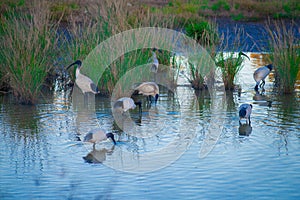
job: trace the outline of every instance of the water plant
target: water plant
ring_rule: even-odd
[[[20,103],[28,104],[32,104],[36,103],[45,80],[53,64],[52,61],[55,56],[56,52],[54,51],[56,42],[56,25],[50,23],[50,15],[47,8],[47,4],[43,1],[36,1],[26,12],[17,7],[15,8],[7,8],[4,15],[2,15],[1,44],[0,54],[1,64],[1,73],[7,77],[8,84],[12,90],[12,92]]]
[[[297,75],[300,69],[300,47],[299,49],[300,41],[296,36],[296,32],[299,31],[299,26],[294,22],[289,23],[281,21],[282,22],[274,22],[272,25],[270,21],[266,26],[266,28],[269,34],[269,41],[271,53],[270,54],[270,59],[274,66],[275,76],[275,86],[277,86],[279,92],[286,93],[293,93],[297,79]]]
[[[121,32],[135,28],[146,27],[164,27],[173,28],[175,24],[173,17],[168,18],[164,17],[162,13],[155,13],[149,14],[149,11],[144,9],[131,11],[129,7],[126,5],[126,1],[121,1],[117,0],[111,1],[107,0],[96,6],[88,9],[93,9],[91,18],[83,18],[81,23],[72,20],[68,28],[69,32],[63,40],[65,41],[64,46],[66,57],[65,65],[77,59],[84,59],[96,46],[109,37]],[[138,49],[126,53],[118,58],[108,66],[102,66],[105,70],[102,76],[99,80],[98,85],[101,94],[109,96],[113,91],[118,80],[134,67],[146,64],[151,56],[151,49]],[[164,52],[158,54],[158,58],[161,64],[166,65],[170,65],[171,54],[163,51]],[[109,49],[102,51],[100,55],[111,55],[111,50]],[[97,74],[97,69],[87,69],[83,68],[83,70],[90,70],[87,74]],[[129,41],[128,45],[132,45]],[[136,36],[132,35],[133,39]],[[142,41],[136,41],[139,43]]]
[[[244,34],[243,29],[240,29],[236,28],[235,30],[233,46],[229,46],[229,41],[228,41],[230,38],[228,34],[227,39],[227,41],[222,40],[219,53],[217,53],[215,59],[217,67],[221,70],[223,82],[226,90],[233,90],[235,87],[235,78],[238,73],[243,67],[243,62],[246,56],[249,60],[249,57],[245,54],[241,52],[239,52],[239,49],[243,46],[244,42],[241,38],[243,38],[242,35]],[[220,37],[224,39],[224,36]]]

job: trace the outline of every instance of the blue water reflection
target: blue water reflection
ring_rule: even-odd
[[[154,123],[156,132],[152,136],[141,138],[121,131],[114,122],[110,108],[109,98],[95,97],[95,104],[88,109],[94,109],[95,113],[82,112],[76,108],[74,102],[69,95],[58,93],[48,101],[34,107],[12,104],[6,97],[1,99],[0,169],[0,199],[90,199],[155,199],[265,199],[299,199],[300,161],[300,100],[299,95],[280,96],[272,91],[272,76],[266,80],[265,92],[257,94],[253,89],[252,73],[258,66],[252,61],[245,66],[238,81],[243,89],[238,92],[226,92],[226,111],[220,115],[224,118],[223,131],[213,150],[205,158],[199,158],[199,153],[212,119],[210,95],[206,92],[194,92],[190,87],[178,87],[177,91],[171,95],[164,88],[157,108],[144,109],[139,129],[143,133],[151,130]],[[162,148],[181,135],[180,131],[185,131],[183,140],[192,141],[190,145],[184,146],[185,150],[182,156],[162,168],[146,173],[130,173],[113,169],[106,163],[113,162],[115,158],[122,158],[122,164],[143,162],[142,155]],[[89,129],[98,125],[114,132],[119,144],[113,148],[111,141],[96,145],[96,149],[79,141]],[[239,126],[237,108],[244,102],[253,103],[252,120],[251,126]],[[167,154],[156,154],[156,159],[151,160],[152,164],[168,159]],[[131,117],[135,119],[138,115],[134,110]],[[184,94],[185,104],[180,103]],[[192,124],[199,128],[193,130]]]

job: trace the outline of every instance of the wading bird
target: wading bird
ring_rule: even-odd
[[[230,57],[224,60],[222,60],[216,63],[217,66],[239,66],[241,65],[243,61],[243,57],[241,56],[244,56],[250,60],[250,59],[245,53],[241,52],[239,52],[238,57]]]
[[[241,125],[241,119],[244,118],[246,119],[246,122],[247,124],[249,120],[249,124],[251,124],[250,117],[252,110],[252,104],[242,104],[239,108],[239,122]]]
[[[256,85],[254,89],[257,91],[258,91],[258,86],[263,87],[264,87],[265,83],[265,79],[269,74],[273,68],[272,64],[269,64],[269,65],[261,67],[256,70],[255,71],[253,75],[254,80],[256,81]],[[261,80],[262,82],[260,85]]]
[[[142,83],[137,87],[134,89],[138,91],[138,93],[148,97],[148,101],[149,100],[151,104],[152,102],[151,96],[154,97],[154,101],[156,105],[159,95],[159,89],[158,85],[154,82],[144,82]]]
[[[157,73],[159,64],[159,61],[158,61],[156,53],[155,54],[156,49],[154,48],[152,51],[152,65],[150,71],[156,73]]]
[[[78,65],[78,67],[76,69],[76,78],[75,82],[79,88],[80,88],[83,93],[84,94],[88,92],[95,94],[99,93],[98,90],[97,85],[93,83],[93,81],[88,77],[80,73],[80,70],[82,66],[82,62],[79,60],[76,61],[67,67],[67,69],[74,65]]]
[[[95,144],[102,141],[109,139],[107,138],[111,138],[111,139],[116,146],[116,140],[115,142],[114,135],[111,133],[104,133],[106,132],[102,129],[98,128],[99,129],[94,129],[88,132],[84,138],[84,142],[88,142],[93,143],[93,147],[95,147]]]
[[[142,105],[141,101],[135,102],[134,101],[132,98],[127,97],[123,97],[115,101],[114,105],[114,109],[121,110],[123,113],[130,109],[135,109],[137,105],[138,107],[139,105],[139,112],[141,112],[142,107],[141,107]]]

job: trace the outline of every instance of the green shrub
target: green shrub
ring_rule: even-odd
[[[212,45],[217,43],[219,38],[218,37],[217,30],[215,26],[213,24],[206,21],[203,21],[199,22],[189,22],[185,28],[186,32],[186,35],[193,38],[199,43],[202,45]]]
[[[230,6],[227,2],[226,0],[218,0],[216,3],[212,4],[211,9],[214,11],[219,11],[223,9],[226,11],[229,11],[230,10]]]

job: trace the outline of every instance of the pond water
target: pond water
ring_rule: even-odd
[[[130,199],[250,199],[300,199],[300,193],[300,100],[299,91],[293,95],[279,95],[274,92],[272,84],[273,78],[272,73],[266,81],[264,94],[254,92],[254,82],[252,75],[256,68],[265,64],[263,56],[249,53],[252,62],[247,61],[237,80],[243,90],[235,92],[227,92],[224,101],[219,101],[225,94],[218,94],[216,100],[206,91],[196,93],[192,88],[185,86],[178,86],[173,93],[162,87],[158,105],[147,107],[144,102],[141,116],[137,110],[130,111],[131,116],[121,114],[123,124],[117,123],[113,116],[110,99],[102,97],[89,95],[81,99],[72,97],[69,91],[55,90],[54,95],[44,96],[45,102],[34,106],[25,106],[11,103],[8,96],[1,96],[0,153],[0,199],[119,199],[123,198]],[[117,141],[116,147],[109,141],[98,143],[94,150],[92,144],[86,144],[80,141],[89,130],[99,127],[114,133]],[[243,103],[253,103],[251,126],[239,125],[238,106]],[[214,110],[213,105],[225,104],[226,110]],[[214,127],[216,135],[208,134]],[[206,143],[207,153],[201,153]],[[122,127],[124,131],[120,130],[118,125]]]

